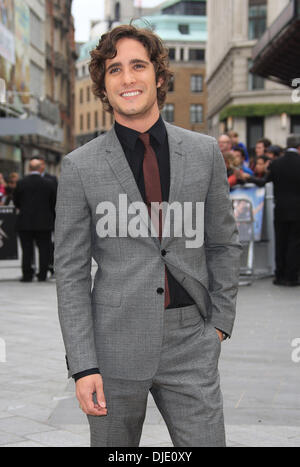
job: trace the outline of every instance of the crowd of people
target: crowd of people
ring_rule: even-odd
[[[237,185],[242,185],[246,183],[253,183],[259,186],[263,186],[266,182],[266,178],[270,164],[274,160],[284,155],[285,149],[277,145],[272,145],[272,142],[267,138],[261,138],[256,143],[254,156],[250,156],[244,143],[240,142],[238,132],[231,131],[226,134],[222,134],[219,138],[218,143],[226,165],[229,185],[232,188]],[[296,149],[300,152],[300,144]]]
[[[0,176],[0,206],[13,206],[17,208],[18,212],[15,228],[19,236],[22,250],[22,273],[21,282],[32,282],[36,276],[38,282],[43,282],[47,280],[49,271],[53,277],[54,273],[53,261],[54,263],[54,245],[52,239],[54,228],[56,196],[58,182],[56,177],[47,173],[45,161],[43,157],[39,156],[35,156],[30,160],[29,167],[29,172],[25,177],[20,179],[17,173],[11,173],[8,177],[6,181],[1,173]],[[39,256],[39,266],[37,270],[34,245],[37,245]]]
[[[262,188],[267,182],[274,182],[274,198],[275,202],[274,217],[275,241],[275,259],[276,265],[274,285],[285,286],[299,286],[300,258],[300,143],[295,147],[286,149],[273,145],[269,139],[263,138],[257,141],[254,156],[250,157],[244,144],[239,141],[239,136],[235,131],[220,136],[218,141],[220,150],[224,158],[230,189],[238,185],[243,185],[247,183],[253,183]]]

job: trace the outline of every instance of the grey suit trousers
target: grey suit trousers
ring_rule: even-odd
[[[215,328],[201,317],[197,307],[193,306],[166,310],[164,317],[164,333],[163,342],[158,369],[150,380],[138,381],[119,379],[112,379],[108,375],[102,374],[108,413],[105,417],[88,416],[90,427],[92,447],[137,447],[139,444],[146,412],[147,398],[150,391],[159,410],[167,426],[174,446],[179,447],[225,447],[225,435],[222,396],[219,383],[218,361],[221,347],[221,343]]]

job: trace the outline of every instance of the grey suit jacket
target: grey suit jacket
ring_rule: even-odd
[[[164,271],[165,265],[194,299],[203,318],[230,335],[234,321],[241,249],[232,210],[224,162],[215,140],[210,137],[176,127],[165,122],[169,141],[171,177],[169,203],[204,202],[204,244],[196,248],[186,248],[186,241],[191,238],[172,235],[172,221],[169,237],[163,238],[161,245],[158,239],[150,235],[136,238],[130,234],[125,236],[117,226],[117,236],[102,238],[97,234],[97,223],[100,218],[98,204],[107,201],[114,203],[117,216],[125,214],[119,207],[119,194],[127,195],[129,204],[137,201],[142,203],[141,196],[114,129],[70,153],[63,160],[56,209],[55,242],[55,264],[59,317],[69,365],[69,376],[87,369],[99,367],[102,373],[112,377],[139,380],[151,378],[157,369],[162,345],[164,306],[164,295],[157,292],[158,288],[164,288]],[[93,257],[98,266],[93,286],[91,276],[91,261]],[[148,225],[149,218],[141,210],[140,221],[144,227]],[[168,252],[165,256],[161,255],[162,248]]]

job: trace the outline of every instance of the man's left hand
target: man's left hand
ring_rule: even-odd
[[[216,329],[216,331],[221,342],[223,341],[223,334],[220,330]]]

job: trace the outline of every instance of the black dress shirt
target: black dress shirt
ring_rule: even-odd
[[[143,166],[144,153],[145,149],[143,144],[139,137],[139,132],[121,125],[115,121],[115,131],[125,154],[125,156],[130,167],[144,202],[146,203],[145,187],[144,183]],[[169,200],[170,182],[170,159],[167,132],[163,121],[160,116],[156,123],[146,132],[150,134],[150,142],[155,152],[158,162],[162,193],[162,200],[167,202]],[[167,269],[167,274],[170,297],[170,303],[167,309],[190,306],[196,303],[194,301],[187,292],[176,280]],[[99,369],[92,369],[73,375],[76,382],[79,378],[92,374],[99,373]]]

